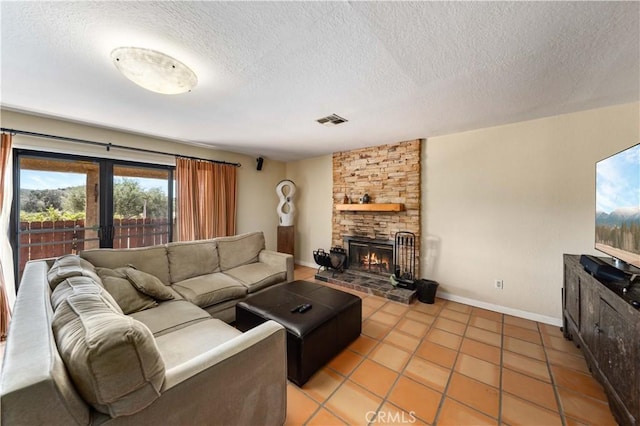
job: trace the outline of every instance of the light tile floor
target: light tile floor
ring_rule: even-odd
[[[350,290],[363,299],[363,324],[361,336],[317,373],[301,388],[289,382],[288,391],[287,425],[389,424],[492,425],[616,425],[602,387],[590,374],[583,356],[573,343],[565,340],[557,327],[439,299],[433,304],[415,303],[409,306]],[[314,280],[315,269],[296,265],[295,278],[329,284]]]

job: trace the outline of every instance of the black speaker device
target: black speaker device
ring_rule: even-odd
[[[257,161],[257,168],[255,168],[259,171],[261,171],[263,166],[264,158],[262,157],[258,157],[256,161]]]
[[[618,281],[625,280],[628,278],[625,272],[607,263],[598,257],[587,255],[581,255],[580,262],[586,271],[596,278],[611,281]]]

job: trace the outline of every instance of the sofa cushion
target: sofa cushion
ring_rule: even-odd
[[[199,240],[201,241],[177,242],[167,244],[167,251],[171,281],[173,283],[185,280],[196,276],[208,274],[219,271],[219,264],[217,244],[215,240]]]
[[[257,262],[244,265],[225,271],[225,273],[235,278],[248,288],[248,293],[252,293],[268,286],[284,281],[286,278],[286,272],[260,262]]]
[[[94,266],[89,262],[81,258],[77,255],[69,254],[60,257],[56,259],[46,275],[52,290],[60,283],[69,277],[80,276],[87,276],[99,282],[100,280],[96,274]]]
[[[97,272],[101,279],[104,287],[111,295],[120,307],[125,315],[151,308],[156,307],[157,303],[153,298],[137,290],[135,286],[128,280],[126,270],[132,268],[119,268],[115,269],[103,268],[97,268]]]
[[[145,408],[158,398],[164,378],[165,366],[157,348],[152,334],[144,324],[118,312],[101,295],[86,293],[72,294],[60,304],[53,317],[52,326],[59,352],[72,379],[82,397],[97,410],[113,417],[133,414]]]
[[[200,321],[206,320],[211,318],[210,314],[206,311],[185,300],[173,300],[160,303],[156,308],[133,313],[130,316],[146,325],[156,337],[160,336],[190,325]]]
[[[149,247],[145,247],[126,249],[102,249],[84,250],[79,255],[90,262],[96,267],[103,267],[113,269],[130,265],[137,269],[151,274],[157,277],[165,284],[170,284],[169,269],[166,250],[166,246],[153,246]]]
[[[204,275],[196,277],[173,284],[173,288],[179,293],[188,301],[203,308],[213,304],[219,303],[227,300],[244,297],[247,293],[247,288],[237,281],[221,272],[217,272],[212,274]]]
[[[108,291],[105,290],[101,285],[97,283],[91,278],[82,276],[68,278],[56,286],[51,295],[51,304],[54,311],[68,297],[73,294],[86,293],[99,295],[112,305],[117,312],[123,313],[121,308]]]
[[[217,239],[218,249],[218,253],[220,260],[220,270],[225,271],[249,263],[257,262],[260,251],[265,250],[265,242],[263,232],[253,232],[229,237],[221,237]]]
[[[133,268],[126,268],[126,275],[129,280],[137,290],[157,300],[169,300],[174,299],[173,293],[171,292],[169,287],[165,285],[156,277],[143,271],[139,271]]]

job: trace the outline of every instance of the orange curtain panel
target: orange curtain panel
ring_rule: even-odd
[[[236,210],[237,198],[236,194],[237,176],[236,166],[231,165],[179,157],[176,162],[176,184],[177,188],[175,240],[180,241],[186,241],[232,235],[236,233]]]

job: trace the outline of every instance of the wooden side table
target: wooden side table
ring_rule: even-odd
[[[294,255],[294,239],[295,235],[294,230],[294,226],[278,226],[277,237],[277,251],[280,252],[289,254]]]

